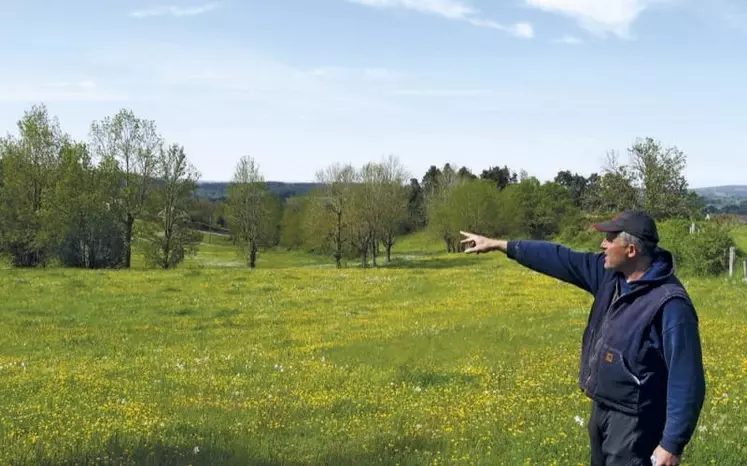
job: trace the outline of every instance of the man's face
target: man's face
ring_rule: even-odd
[[[622,270],[632,259],[632,257],[635,253],[635,248],[631,245],[625,244],[620,238],[618,232],[611,232],[606,234],[600,245],[601,249],[605,251],[605,261],[604,265],[605,269]]]

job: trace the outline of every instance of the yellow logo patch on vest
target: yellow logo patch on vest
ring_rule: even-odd
[[[612,352],[607,352],[605,356],[605,358],[606,362],[611,363],[613,362],[614,358],[614,356]]]

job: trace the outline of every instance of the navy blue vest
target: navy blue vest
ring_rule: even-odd
[[[579,382],[581,389],[592,399],[629,414],[637,415],[657,404],[662,407],[667,391],[667,371],[662,349],[652,347],[649,336],[663,306],[669,300],[678,296],[691,303],[690,298],[679,280],[673,274],[659,282],[643,284],[620,296],[619,274],[607,274],[595,298],[583,338]]]

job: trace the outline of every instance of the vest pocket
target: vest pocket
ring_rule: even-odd
[[[596,391],[596,396],[626,411],[637,412],[641,387],[641,380],[634,374],[630,370],[620,351],[607,344],[603,344],[598,358],[598,369]]]

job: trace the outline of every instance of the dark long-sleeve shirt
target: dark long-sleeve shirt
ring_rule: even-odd
[[[662,352],[668,370],[666,406],[666,423],[660,445],[672,454],[680,454],[691,438],[700,415],[705,395],[705,383],[697,315],[691,304],[683,299],[675,298],[666,302],[661,313],[661,326],[652,326],[649,338],[652,346]],[[596,296],[606,273],[615,273],[604,269],[604,253],[582,253],[551,242],[522,240],[508,242],[508,256],[527,267],[579,287]],[[655,260],[648,272],[638,280],[629,282],[619,273],[620,290],[623,294],[638,284],[642,284],[673,272],[672,264],[662,260]]]

